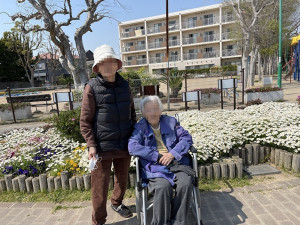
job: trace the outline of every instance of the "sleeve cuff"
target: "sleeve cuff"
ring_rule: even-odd
[[[170,153],[174,156],[177,161],[180,160],[181,160],[182,156],[175,151],[176,150],[171,150]]]

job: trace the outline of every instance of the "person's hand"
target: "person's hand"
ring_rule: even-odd
[[[92,157],[94,160],[98,160],[96,158],[96,153],[97,155],[96,151],[96,147],[89,147],[88,157],[89,161]]]
[[[162,157],[160,158],[159,163],[165,166],[167,166],[173,161],[174,157],[171,153],[162,153]]]

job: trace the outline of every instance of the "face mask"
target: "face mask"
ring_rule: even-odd
[[[97,153],[95,157],[96,157],[96,160],[93,159],[95,158],[91,158],[89,161],[89,167],[90,171],[94,171],[93,170],[98,168],[96,164],[96,163],[98,160],[99,158]]]

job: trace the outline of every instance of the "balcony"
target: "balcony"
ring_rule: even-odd
[[[125,66],[129,66],[142,65],[147,64],[147,59],[145,58],[141,58],[143,59],[136,59],[128,61],[124,61],[123,65]]]
[[[158,26],[154,27],[156,26],[149,27],[147,31],[149,32],[146,34],[153,34],[163,32],[167,31],[166,30],[166,26],[165,24],[162,26]],[[173,25],[169,25],[169,31],[172,31],[179,30],[179,24],[175,24]]]
[[[173,55],[169,56],[169,62],[173,62],[180,61],[180,55]]]
[[[203,26],[212,25],[219,23],[219,17],[215,16],[214,17],[206,18],[203,19]]]
[[[203,21],[201,20],[195,20],[193,21],[186,21],[182,23],[182,29],[192,28],[201,26],[203,25]]]
[[[241,49],[223,49],[222,54],[223,57],[226,56],[224,57],[228,56],[232,56],[241,55],[242,53]]]
[[[210,51],[208,52],[204,52],[203,54],[203,58],[212,58],[219,57],[219,51]]]
[[[145,44],[141,45],[139,45],[127,46],[122,48],[123,52],[127,52],[138,51],[145,50],[146,48]]]
[[[144,29],[142,30],[138,30],[127,32],[122,32],[121,34],[121,38],[124,38],[137,37],[144,35],[145,35],[145,31]]]
[[[219,35],[217,32],[216,34],[206,35],[203,36],[203,42],[210,42],[219,41],[220,37],[219,39]]]
[[[185,45],[187,45],[199,43],[203,42],[203,37],[201,36],[197,36],[199,37],[191,37],[183,38],[182,43]]]
[[[147,64],[147,59],[145,58],[141,58],[143,59],[137,59],[136,62],[137,60],[137,65],[142,65]]]
[[[223,15],[222,17],[222,21],[223,23],[235,21],[236,20],[235,16],[234,16],[230,14],[226,14],[228,15]]]
[[[150,60],[150,64],[157,63],[167,62],[167,58],[164,56],[160,57],[151,57]]]
[[[150,49],[159,48],[166,47],[166,41],[161,41],[163,42],[151,42],[148,44],[148,48]]]
[[[203,58],[203,53],[186,53],[188,54],[184,54],[184,60],[192,60],[199,59]]]
[[[177,39],[175,40],[169,40],[169,47],[176,46],[180,45],[180,41]]]

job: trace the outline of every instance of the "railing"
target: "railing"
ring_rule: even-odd
[[[222,55],[225,56],[232,56],[241,55],[241,49],[225,49],[222,51]]]
[[[203,40],[203,42],[208,42],[219,41],[220,37],[219,39],[219,35],[217,32],[216,34],[208,35],[204,35]]]
[[[169,40],[169,46],[176,46],[180,44],[180,41],[178,40]]]
[[[219,22],[219,18],[216,16],[212,17],[203,19],[203,24],[204,26],[209,25],[217,24]]]
[[[182,29],[191,28],[201,26],[203,25],[203,21],[201,20],[195,20],[193,21],[186,21],[182,23]]]
[[[166,26],[164,23],[164,25],[157,27],[151,26],[153,27],[149,27],[147,31],[148,31],[148,34],[152,34],[156,33],[165,32],[166,30]],[[171,25],[169,25],[169,31],[179,30],[179,24],[175,23],[177,24]]]
[[[199,54],[197,53],[187,53],[189,54],[184,54],[184,60],[192,60],[199,59]]]
[[[197,37],[191,37],[187,38],[183,38],[183,44],[192,44],[197,43]]]
[[[157,48],[166,47],[166,42],[164,41],[160,42],[151,42],[148,44],[148,48],[150,49]]]
[[[123,47],[123,52],[129,52],[136,51],[145,50],[145,44],[143,45],[136,45]]]
[[[145,58],[141,58],[143,59],[137,59],[136,62],[137,60],[137,65],[140,65],[147,64],[147,59]]]
[[[151,57],[150,60],[150,64],[153,63],[159,63],[166,62],[166,57]]]
[[[121,35],[122,38],[127,38],[132,37],[145,35],[145,31],[144,29],[142,30],[136,30],[128,32],[122,32]]]
[[[169,58],[170,63],[171,62],[180,61],[180,55],[171,55]]]
[[[209,52],[204,52],[203,54],[203,58],[210,58],[219,57],[219,51],[211,51]]]

